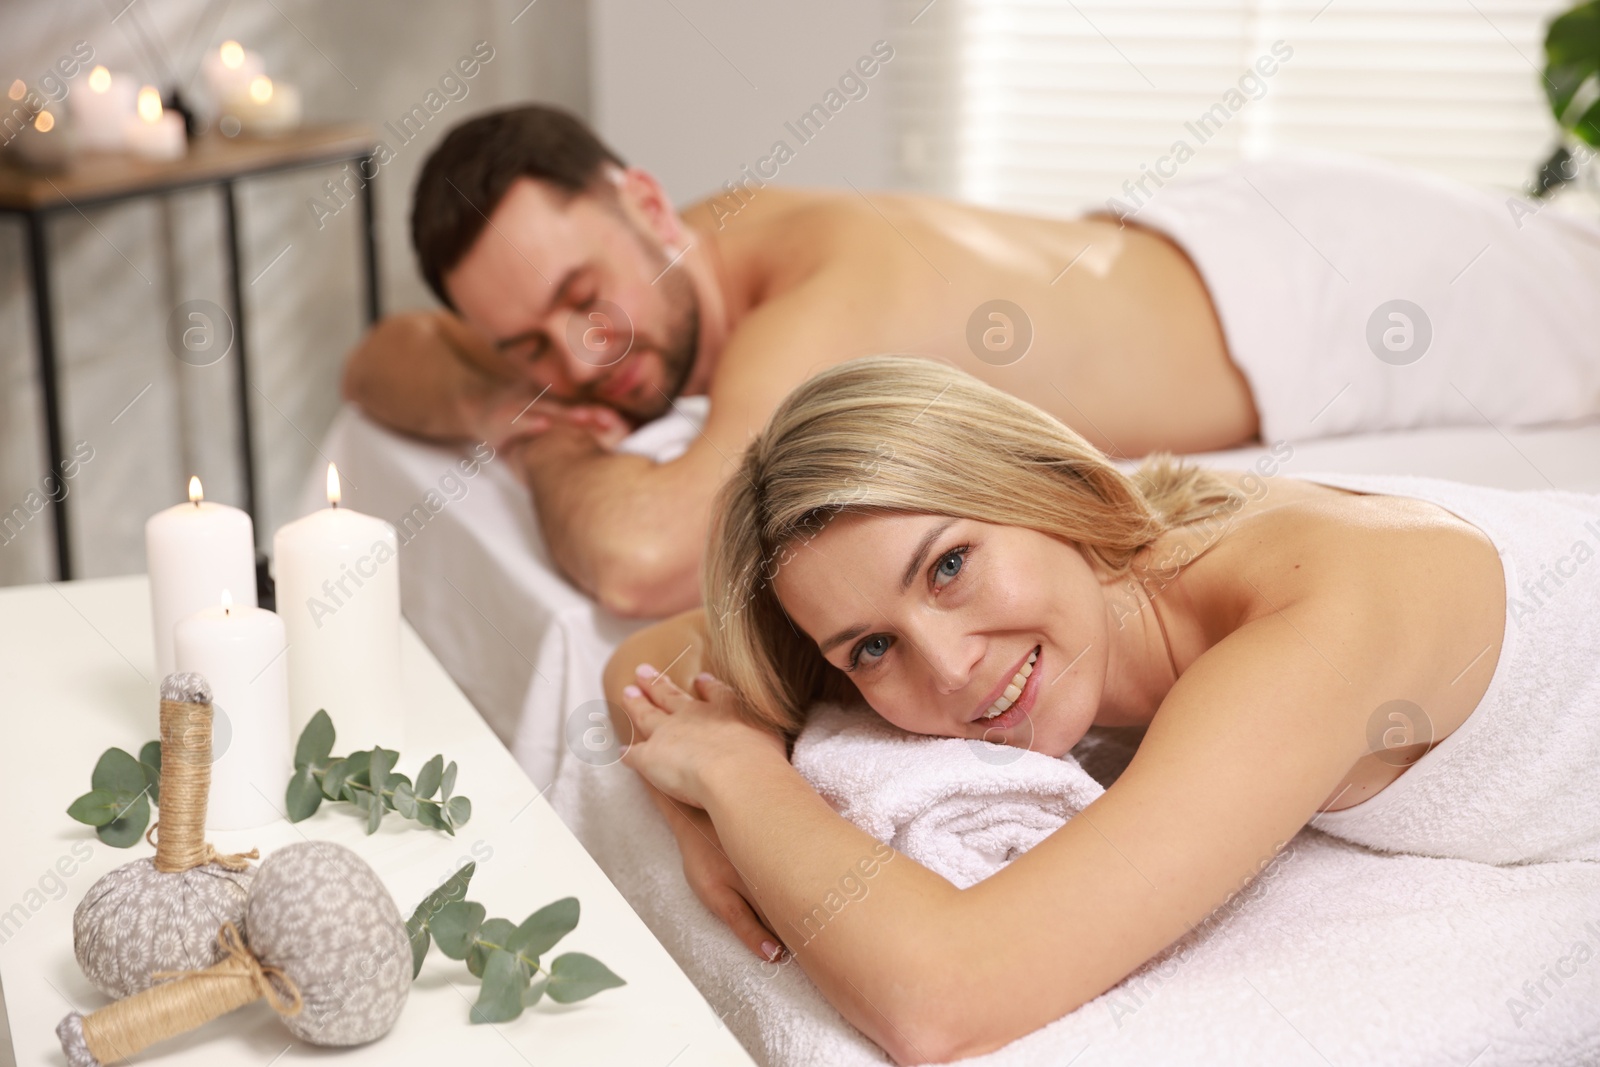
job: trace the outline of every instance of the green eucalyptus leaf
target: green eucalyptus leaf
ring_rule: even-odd
[[[414,795],[412,783],[406,775],[392,772],[388,777],[386,785],[386,795],[384,799],[386,806],[391,810],[395,809],[395,802],[394,795],[398,793],[403,789],[408,794]]]
[[[579,901],[574,897],[567,897],[554,902],[532,913],[516,930],[507,947],[521,955],[535,959],[543,956],[578,925],[580,914]]]
[[[409,819],[416,819],[417,802],[409,783],[401,782],[394,786],[393,795],[390,801],[393,808],[403,817]]]
[[[343,789],[350,768],[347,759],[334,759],[327,767],[322,778],[321,788],[325,798],[332,800],[343,800]]]
[[[429,930],[425,924],[413,927],[412,922],[407,922],[407,931],[413,959],[413,980],[418,976],[431,944],[431,938]]]
[[[450,829],[445,822],[440,805],[435,801],[423,800],[417,802],[417,812],[415,817],[417,821],[430,828],[442,830]]]
[[[97,828],[96,832],[102,841],[113,847],[126,848],[136,844],[142,837],[149,822],[150,810],[148,798],[143,792],[139,792],[121,809],[119,814],[109,822]]]
[[[420,799],[430,799],[440,787],[443,767],[443,755],[435,755],[423,765],[417,776],[415,788],[415,794]]]
[[[364,815],[369,812],[372,804],[372,794],[364,789],[359,789],[347,781],[344,790],[347,800],[351,803]]]
[[[387,811],[387,809],[379,797],[373,796],[369,799],[367,810],[367,822],[366,833],[370,835],[375,834],[380,827],[383,818]]]
[[[471,1011],[471,1022],[476,1023],[495,1023],[509,1021],[518,1017],[523,1009],[523,996],[528,987],[528,978],[513,955],[499,948],[490,951],[482,970],[483,981],[479,997]]]
[[[142,793],[146,786],[145,770],[138,760],[122,749],[113,747],[103,753],[92,772],[91,781],[92,789],[132,795]]]
[[[583,1000],[603,990],[624,985],[625,981],[596,959],[584,953],[565,953],[553,961],[549,969],[550,977],[545,991],[551,999],[559,1003],[571,1003]]]
[[[388,780],[391,772],[396,764],[399,755],[397,751],[375,747],[371,752],[369,764],[368,783],[375,793],[380,793],[389,788]]]
[[[465,891],[475,871],[475,862],[469,861],[448,878],[440,887],[426,897],[419,904],[407,924],[409,930],[426,928],[434,917],[446,904],[463,899]]]
[[[322,788],[316,780],[313,768],[310,764],[300,764],[287,786],[285,800],[287,817],[291,823],[302,821],[316,813],[323,799]]]
[[[454,796],[449,799],[445,808],[445,820],[448,825],[449,831],[453,834],[455,829],[465,825],[471,818],[471,802],[466,796]]]
[[[368,775],[371,753],[368,749],[350,753],[345,759],[347,765],[346,780],[361,785],[370,785],[370,780]]]
[[[428,925],[434,939],[443,954],[454,960],[464,960],[473,943],[473,939],[485,918],[486,910],[482,905],[471,901],[457,900],[445,904],[434,913]]]
[[[153,740],[145,744],[140,750],[139,761],[144,771],[146,784],[151,803],[159,805],[159,793],[161,758],[160,740]]]
[[[474,942],[467,955],[468,970],[474,975],[481,977],[488,954],[496,948],[506,948],[516,929],[515,925],[503,918],[493,918],[485,921],[477,931]]]
[[[297,742],[294,760],[296,767],[311,766],[321,767],[328,761],[336,736],[332,721],[325,710],[319,709],[308,722]]]
[[[457,773],[457,764],[452,760],[445,768],[441,776],[440,794],[441,800],[448,800],[454,791]]]
[[[522,999],[524,1008],[531,1008],[544,996],[548,980],[542,975],[538,975],[532,980],[529,987],[524,993]]]
[[[126,806],[131,798],[108,790],[95,789],[77,798],[67,810],[67,814],[75,820],[93,827],[101,827],[111,823]]]

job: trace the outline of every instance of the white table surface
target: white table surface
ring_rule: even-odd
[[[753,1063],[706,1002],[560,820],[408,625],[402,634],[406,740],[397,769],[411,775],[436,751],[460,764],[457,792],[473,800],[472,818],[453,838],[391,815],[371,838],[349,804],[328,804],[305,822],[209,835],[220,851],[271,850],[307,838],[338,841],[357,851],[383,878],[404,915],[466,859],[479,861],[467,896],[513,922],[563,895],[580,898],[582,921],[554,951],[587,951],[629,982],[572,1006],[541,1002],[507,1025],[468,1024],[478,985],[463,964],[431,950],[396,1029],[374,1044],[331,1054],[293,1039],[260,1001],[138,1056],[137,1063],[277,1065],[332,1055],[345,1064],[422,1065],[570,1064],[656,1067]],[[0,739],[0,794],[7,808],[0,872],[0,981],[12,1037],[0,1060],[13,1050],[17,1065],[65,1065],[53,1027],[72,1008],[86,1012],[106,1002],[75,965],[71,931],[73,910],[95,880],[114,867],[154,853],[147,844],[115,850],[64,812],[86,790],[98,754],[114,745],[134,753],[158,734],[158,693],[144,576],[0,590],[0,684],[4,729]]]

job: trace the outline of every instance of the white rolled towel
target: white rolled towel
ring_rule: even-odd
[[[963,889],[988,877],[1048,836],[1103,793],[1103,787],[1071,756],[1057,759],[1041,753],[983,742],[912,734],[895,727],[867,709],[827,705],[813,710],[796,742],[792,758],[793,766],[844,818]]]

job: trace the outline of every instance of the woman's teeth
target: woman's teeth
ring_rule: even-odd
[[[1033,670],[1033,666],[1041,650],[1037,645],[1030,653],[1027,660],[1015,675],[1000,697],[993,703],[988,711],[982,716],[981,720],[991,719],[1005,712],[1020,695]]]

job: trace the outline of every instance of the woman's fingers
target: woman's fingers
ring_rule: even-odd
[[[782,947],[777,938],[759,918],[749,902],[731,886],[720,884],[713,893],[714,905],[712,909],[729,927],[742,943],[761,958],[770,962],[774,961],[782,954]]]
[[[694,696],[684,691],[666,674],[656,670],[651,664],[640,664],[635,671],[640,687],[654,704],[668,712],[678,711],[695,700]]]

